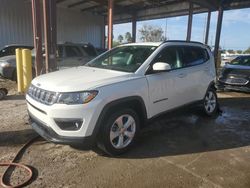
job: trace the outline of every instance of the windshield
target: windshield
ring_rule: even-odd
[[[235,65],[250,66],[250,56],[242,56],[238,57],[231,61],[229,64],[234,65]]]
[[[85,65],[88,66],[106,69],[121,71],[126,72],[135,72],[144,62],[155,50],[158,47],[154,46],[141,46],[137,45],[139,46],[123,46],[115,48],[94,60]]]

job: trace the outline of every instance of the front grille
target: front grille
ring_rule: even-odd
[[[233,85],[247,85],[249,82],[250,81],[244,78],[227,78],[225,81],[225,83]]]
[[[27,94],[32,98],[37,101],[47,105],[51,105],[55,103],[57,99],[57,93],[55,92],[44,90],[33,85],[32,84],[29,88],[29,89]]]

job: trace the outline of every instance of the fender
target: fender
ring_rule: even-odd
[[[205,96],[207,92],[210,88],[213,88],[216,92],[217,88],[215,86],[215,81],[214,80],[210,82],[206,91]]]
[[[111,109],[116,106],[123,105],[125,105],[129,103],[130,102],[139,102],[141,111],[142,114],[138,114],[139,118],[142,120],[142,124],[146,123],[147,119],[147,112],[145,104],[143,99],[139,96],[131,96],[129,97],[121,98],[106,104],[101,112],[94,129],[92,135],[95,139],[96,138],[101,127],[101,123],[105,120],[105,116],[108,112]]]

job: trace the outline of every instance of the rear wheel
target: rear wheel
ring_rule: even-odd
[[[214,89],[210,88],[207,92],[203,100],[203,108],[206,115],[211,116],[215,115],[218,111],[218,103],[216,91]]]
[[[130,109],[125,109],[114,113],[109,116],[107,121],[100,132],[98,138],[98,147],[104,151],[106,153],[112,155],[119,155],[125,152],[129,149],[130,149],[133,144],[137,134],[139,127],[139,120],[138,116],[134,110]]]

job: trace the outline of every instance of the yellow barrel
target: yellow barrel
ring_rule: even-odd
[[[23,69],[23,78],[24,88],[24,92],[26,92],[32,80],[32,63],[31,50],[25,49],[23,49],[22,52]]]
[[[17,80],[18,92],[21,93],[25,92],[24,91],[23,82],[23,70],[22,55],[22,51],[19,47],[17,50],[16,48],[16,64]]]

